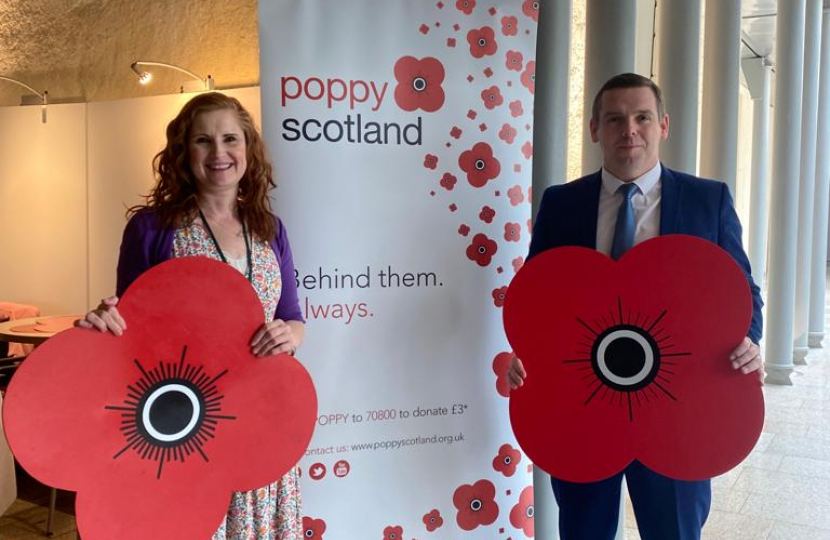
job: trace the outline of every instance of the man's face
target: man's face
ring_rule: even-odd
[[[650,88],[646,87],[615,89],[607,91],[601,96],[599,121],[590,120],[590,129],[593,142],[599,143],[603,156],[603,166],[615,176],[624,181],[634,180],[656,165],[659,159],[658,153],[660,141],[668,138],[669,115],[658,118],[656,97]]]

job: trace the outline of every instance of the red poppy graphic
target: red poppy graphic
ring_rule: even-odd
[[[530,60],[532,61],[528,61],[523,72],[522,71],[521,80],[522,85],[526,87],[532,94],[535,93],[535,60]]]
[[[181,538],[209,538],[226,512],[231,491],[256,489],[278,479],[300,459],[312,435],[318,406],[312,380],[299,362],[288,354],[256,359],[248,342],[263,322],[262,306],[249,283],[230,266],[200,256],[170,260],[147,271],[130,286],[117,306],[130,328],[120,337],[75,327],[56,335],[30,354],[9,385],[3,412],[5,432],[17,460],[33,476],[55,487],[78,492],[76,508],[79,528],[84,537],[125,539],[170,538],[171,529]]]
[[[510,444],[503,444],[500,448],[492,463],[494,470],[495,470],[501,473],[506,477],[511,477],[515,473],[517,466],[521,460],[521,453],[518,449],[514,449]]]
[[[512,260],[512,264],[514,271],[514,272],[518,272],[521,267],[523,266],[524,262],[524,258],[520,256]]]
[[[453,189],[457,181],[456,177],[450,173],[446,172],[442,177],[440,181],[440,185],[447,190],[450,191]]]
[[[528,186],[527,197],[528,204],[532,202],[532,195],[533,193],[532,186]]]
[[[482,142],[477,143],[469,150],[464,151],[459,157],[458,163],[461,169],[467,173],[468,182],[474,187],[483,187],[487,182],[496,178],[502,169],[500,163],[493,153],[492,147],[489,144]]]
[[[513,143],[517,134],[517,130],[507,123],[504,123],[499,133],[499,138],[509,144]]]
[[[521,235],[521,227],[519,223],[507,222],[504,227],[504,237],[506,241],[511,242],[519,242]]]
[[[509,188],[507,193],[512,206],[517,206],[523,202],[524,198],[523,191],[521,186],[517,184],[511,188]]]
[[[477,112],[471,109],[469,111],[468,109],[467,117],[472,120],[474,120],[477,116]]]
[[[453,502],[457,510],[456,521],[461,529],[469,531],[481,526],[492,524],[498,517],[499,509],[495,499],[495,487],[492,482],[482,479],[471,485],[462,485],[457,488],[453,496]]]
[[[516,101],[510,102],[509,107],[511,112],[511,116],[515,117],[519,117],[524,113],[522,104],[520,100],[514,100]]]
[[[457,9],[467,15],[471,15],[476,5],[476,0],[457,0],[455,5]]]
[[[481,92],[481,97],[486,108],[491,110],[502,104],[504,101],[499,88],[494,85],[486,89]]]
[[[400,108],[409,112],[420,109],[426,112],[434,112],[441,108],[446,98],[442,86],[445,75],[444,65],[434,57],[426,57],[419,60],[412,56],[404,56],[397,61],[394,68],[394,72],[397,83],[394,94],[395,100]]]
[[[528,219],[526,222],[526,226],[527,228],[528,234],[532,234],[533,232],[533,224],[532,219]]]
[[[527,486],[521,492],[518,503],[510,510],[510,522],[512,526],[523,531],[526,537],[530,538],[534,538],[534,492],[532,486]]]
[[[503,287],[497,288],[492,291],[492,296],[495,307],[503,307],[508,287],[504,285]]]
[[[423,516],[422,520],[428,532],[432,532],[439,528],[443,525],[443,519],[438,509],[434,509],[429,512]]]
[[[482,208],[479,214],[479,218],[486,223],[492,223],[496,213],[494,209],[486,205],[482,207]]]
[[[533,154],[533,147],[531,142],[527,141],[522,147],[521,149],[522,153],[526,159],[531,159]]]
[[[467,247],[466,254],[469,260],[476,262],[480,266],[486,266],[490,264],[493,256],[497,251],[498,247],[496,241],[489,239],[484,233],[479,233],[474,236],[471,244]]]
[[[597,481],[618,473],[635,459],[658,473],[681,480],[696,480],[718,476],[738,464],[752,449],[763,425],[763,399],[757,376],[745,376],[731,368],[728,356],[745,337],[752,316],[751,299],[746,278],[732,258],[716,245],[696,237],[669,235],[642,242],[616,261],[590,249],[567,247],[546,251],[525,264],[512,281],[503,311],[507,337],[529,374],[523,386],[511,394],[510,411],[514,432],[528,458],[553,476],[576,482]]]
[[[469,226],[465,224],[461,224],[458,229],[458,233],[461,235],[466,237],[469,233],[470,232],[470,228]]]
[[[522,9],[523,13],[537,23],[538,21],[539,0],[524,0],[522,5]]]
[[[323,540],[323,535],[326,529],[326,522],[322,519],[316,519],[305,516],[302,519],[302,524],[305,538],[308,539],[319,540]]]
[[[495,54],[497,47],[494,30],[488,26],[481,27],[483,28],[470,30],[467,35],[467,40],[469,44],[471,53],[473,57],[478,58]]]
[[[509,397],[510,391],[509,381],[507,376],[512,360],[513,354],[509,352],[502,352],[497,354],[492,363],[492,368],[497,377],[496,384],[496,389],[499,395],[505,397]]]
[[[384,533],[383,540],[403,540],[403,528],[400,526],[388,526],[384,528],[383,535]]]
[[[437,167],[438,161],[438,157],[434,155],[430,154],[426,154],[424,158],[424,162],[423,163],[424,167],[435,170]]]
[[[508,70],[516,71],[521,73],[523,66],[523,56],[520,51],[516,51],[511,50],[506,53],[506,60],[505,64]]]
[[[448,47],[453,48],[456,46],[456,39],[454,38],[447,38],[447,42],[446,43]]]
[[[462,130],[459,127],[455,126],[451,129],[450,134],[450,136],[456,139],[459,139],[462,134]]]
[[[517,17],[513,16],[504,16],[501,20],[502,30],[502,34],[506,36],[513,36],[517,35],[518,31],[518,24]]]

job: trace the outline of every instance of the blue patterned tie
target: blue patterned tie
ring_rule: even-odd
[[[631,182],[618,187],[618,192],[623,195],[623,200],[619,207],[611,252],[611,257],[615,260],[619,259],[627,250],[631,248],[634,242],[635,226],[635,220],[632,199],[637,190],[637,186]]]

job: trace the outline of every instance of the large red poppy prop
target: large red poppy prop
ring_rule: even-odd
[[[257,359],[251,353],[250,340],[263,321],[262,307],[251,287],[239,273],[227,265],[204,258],[184,258],[167,262],[146,272],[127,290],[118,307],[129,327],[121,337],[83,329],[70,329],[50,339],[29,356],[10,383],[3,415],[6,434],[15,456],[28,472],[47,485],[78,492],[76,510],[78,527],[85,540],[204,540],[211,537],[227,512],[231,491],[256,489],[278,479],[300,459],[312,436],[318,403],[310,375],[295,358],[285,355]]]
[[[531,460],[554,477],[577,482],[597,481],[619,473],[635,459],[666,477],[688,480],[711,478],[734,467],[750,452],[759,437],[763,422],[763,399],[758,377],[733,370],[728,357],[746,335],[753,311],[746,277],[727,253],[715,245],[695,237],[674,235],[648,240],[629,251],[617,262],[595,251],[583,248],[567,247],[546,251],[524,265],[510,285],[504,307],[504,322],[508,339],[527,370],[525,384],[510,395],[510,417],[518,441]]]

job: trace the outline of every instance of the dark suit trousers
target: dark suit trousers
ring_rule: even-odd
[[[590,483],[574,483],[552,478],[553,491],[560,509],[559,516],[560,540],[614,540],[619,518],[619,506],[622,479],[624,474],[642,540],[699,540],[701,531],[708,515],[711,499],[711,480],[697,481],[686,481],[674,480],[658,474],[636,461],[626,468],[624,472],[602,481]]]

